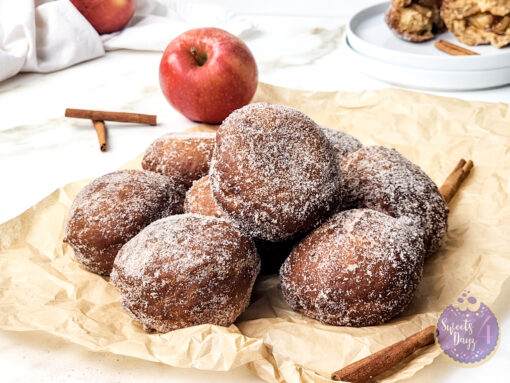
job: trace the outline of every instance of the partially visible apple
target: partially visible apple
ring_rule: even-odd
[[[190,30],[182,34],[169,43],[163,55],[159,70],[161,88],[165,96],[171,105],[192,121],[212,123],[221,123],[232,111],[249,103],[255,93],[258,81],[258,73],[255,59],[247,46],[237,37],[223,30],[216,28],[200,28]]]
[[[88,21],[96,30],[99,34],[103,34],[115,32],[125,27],[132,17],[134,13],[136,4],[136,0],[70,0],[71,2]]]

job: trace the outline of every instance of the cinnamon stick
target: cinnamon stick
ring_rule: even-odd
[[[344,381],[354,383],[364,383],[368,381],[373,377],[380,374],[412,354],[418,349],[434,343],[434,338],[435,326],[430,326],[412,335],[404,340],[387,347],[344,368],[333,373],[331,379],[337,381]]]
[[[458,190],[463,181],[466,179],[474,165],[472,161],[470,160],[466,162],[463,158],[462,158],[454,169],[446,179],[442,185],[439,190],[440,194],[445,198],[446,203],[449,203],[454,196]]]
[[[99,121],[111,121],[133,123],[153,125],[157,125],[157,116],[153,115],[134,113],[121,112],[101,111],[93,110],[77,109],[67,108],[65,112],[65,116],[69,117],[87,119]]]
[[[107,147],[106,136],[106,127],[104,121],[100,120],[93,120],[94,129],[95,129],[97,136],[99,144],[100,149],[102,152],[106,151]]]
[[[437,49],[448,54],[456,56],[476,55],[480,55],[479,54],[475,52],[465,48],[443,40],[439,40],[434,44]]]

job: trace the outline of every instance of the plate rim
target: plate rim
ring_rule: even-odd
[[[485,76],[490,72],[499,71],[506,71],[509,75],[507,80],[503,80],[501,83],[484,86],[464,86],[460,87],[450,86],[439,87],[435,86],[422,86],[415,84],[410,84],[403,81],[394,81],[383,77],[385,76],[375,76],[362,70],[359,71],[370,77],[389,84],[406,88],[430,91],[464,91],[488,89],[507,86],[510,85],[510,65],[509,67],[497,68],[487,70],[467,71],[455,71],[455,77],[459,77],[473,75],[473,74]],[[342,42],[348,51],[348,54],[356,56],[361,60],[365,60],[369,64],[373,62],[382,64],[386,66],[390,66],[396,69],[400,68],[404,70],[414,72],[423,76],[432,75],[451,76],[452,71],[444,71],[422,68],[417,68],[379,60],[373,57],[367,56],[355,50],[350,44],[346,34],[342,40]]]

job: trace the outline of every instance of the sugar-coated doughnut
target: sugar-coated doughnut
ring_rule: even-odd
[[[407,218],[398,219],[371,209],[354,209],[341,212],[336,214],[306,237],[294,248],[281,268],[280,276],[283,295],[287,303],[296,311],[325,323],[346,326],[368,326],[381,324],[402,312],[408,305],[421,278],[424,255],[423,243],[420,239],[421,233],[412,225],[408,225]]]
[[[87,270],[104,275],[110,275],[114,259],[121,247],[144,227],[153,221],[166,216],[183,212],[184,189],[169,178],[152,172],[141,170],[120,170],[97,178],[80,191],[73,202],[69,212],[65,228],[64,242],[68,243],[74,250],[77,259]]]
[[[281,241],[307,231],[316,225],[334,209],[338,203],[340,182],[338,162],[332,146],[319,126],[301,112],[289,107],[264,103],[254,103],[233,112],[222,124],[217,132],[215,149],[211,165],[210,174],[211,186],[215,200],[225,213],[253,237],[273,241]]]
[[[362,148],[363,146],[360,141],[351,135],[340,131],[327,128],[321,127],[323,132],[329,140],[333,147],[337,156],[341,157],[347,154],[358,150]]]
[[[145,330],[154,330],[165,332],[196,325],[209,324],[228,326],[242,313],[249,303],[252,288],[260,268],[260,262],[253,241],[241,231],[223,219],[191,214],[183,214],[169,217],[153,222],[122,247],[115,261],[111,280],[120,291],[122,307],[134,318],[142,324]]]
[[[199,179],[207,174],[215,143],[215,133],[203,132],[186,132],[184,133],[171,133],[163,136],[154,141],[146,150],[142,163],[143,169],[153,171],[168,176],[181,183],[188,189],[194,181]]]
[[[187,191],[184,203],[185,212],[228,219],[227,215],[219,206],[214,199],[210,186],[210,176],[205,176],[199,180],[195,181],[190,189]]]
[[[397,218],[408,217],[415,226],[423,232],[422,236],[427,254],[431,254],[439,248],[447,229],[448,208],[435,183],[416,165],[411,162],[395,150],[379,146],[369,146],[340,158],[340,164],[342,175],[342,191],[343,207],[354,208],[368,208],[376,210]]]

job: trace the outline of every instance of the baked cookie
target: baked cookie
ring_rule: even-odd
[[[506,0],[445,0],[441,9],[441,15],[449,31],[461,42],[470,46],[487,44],[491,44],[496,47],[500,48],[510,44],[510,1]]]
[[[386,23],[397,36],[405,40],[416,42],[422,42],[432,39],[437,34],[446,30],[445,26],[440,14],[440,8],[443,0],[392,0],[391,5],[386,14]]]

